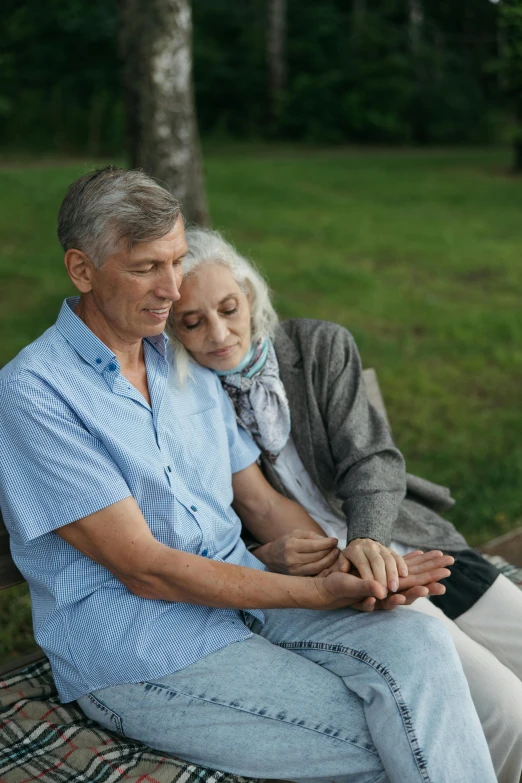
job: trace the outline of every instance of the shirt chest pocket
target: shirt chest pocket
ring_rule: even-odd
[[[216,404],[179,417],[178,422],[180,426],[183,439],[184,453],[184,459],[190,466],[192,473],[200,477],[208,490],[215,481],[221,481],[223,476],[228,473],[228,481],[230,481],[230,460],[227,435],[220,411]]]

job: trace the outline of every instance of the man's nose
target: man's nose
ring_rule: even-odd
[[[181,272],[179,268],[171,267],[167,267],[164,272],[158,286],[156,288],[154,293],[159,298],[175,301],[179,300],[180,296],[179,288],[181,284]]]

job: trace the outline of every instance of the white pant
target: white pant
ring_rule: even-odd
[[[429,614],[439,619],[447,628],[453,637],[488,744],[499,783],[519,783],[522,779],[522,591],[501,574],[474,606],[454,621],[446,617],[443,612],[427,599],[419,599],[410,608]]]

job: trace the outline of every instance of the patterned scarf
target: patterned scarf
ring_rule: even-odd
[[[238,423],[249,432],[259,447],[271,462],[275,462],[277,457],[287,443],[290,433],[290,412],[285,390],[279,375],[278,362],[272,342],[269,338],[265,338],[252,345],[246,355],[237,367],[226,371],[217,371],[224,389],[228,394],[234,406]]]

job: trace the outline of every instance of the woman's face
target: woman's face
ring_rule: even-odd
[[[250,304],[248,296],[242,291],[228,268],[217,263],[203,265],[199,270],[183,280],[180,290],[181,296],[173,308],[174,327],[178,338],[199,364],[215,370],[228,370],[237,366],[249,349],[251,341],[251,329]]]

